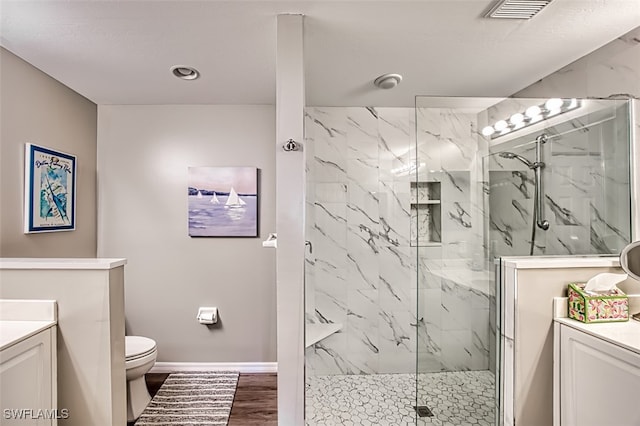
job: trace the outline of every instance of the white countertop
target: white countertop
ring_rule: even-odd
[[[56,321],[49,320],[51,321],[0,321],[0,350],[3,350],[28,338],[52,326],[56,325]]]
[[[45,269],[72,269],[101,270],[112,269],[126,264],[128,262],[123,258],[0,258],[0,269],[18,269],[22,270]]]
[[[611,343],[625,348],[640,355],[640,322],[632,319],[626,322],[608,323],[596,323],[586,324],[579,321],[568,318],[556,318],[555,321],[566,325]]]
[[[502,264],[507,267],[519,269],[561,268],[605,267],[620,267],[619,256],[511,256],[502,258]]]
[[[0,299],[0,349],[4,349],[30,337],[45,329],[57,324],[57,306],[56,301],[50,300]]]

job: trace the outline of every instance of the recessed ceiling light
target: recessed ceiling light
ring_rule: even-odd
[[[193,80],[199,78],[200,74],[195,68],[187,66],[182,65],[172,66],[171,70],[174,76],[186,80]]]
[[[378,77],[374,80],[374,85],[379,88],[384,89],[390,89],[396,87],[402,80],[402,76],[398,74],[385,74]]]

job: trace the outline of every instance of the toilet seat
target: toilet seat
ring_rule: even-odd
[[[154,340],[145,337],[139,336],[125,336],[125,362],[134,361],[148,356],[156,351],[156,344]]]

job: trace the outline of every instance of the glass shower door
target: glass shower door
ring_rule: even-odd
[[[305,353],[305,417],[308,425],[336,424],[415,425],[415,382],[416,354],[415,271],[410,242],[410,185],[415,157],[414,108],[309,107],[305,109],[306,205],[306,239],[312,242],[314,252],[307,250],[305,268],[305,327],[307,339]]]
[[[490,258],[509,255],[557,255],[618,254],[630,239],[629,145],[628,105],[627,101],[597,100],[581,100],[581,105],[586,112],[552,125],[547,125],[531,132],[522,131],[523,135],[492,145],[484,163],[489,185],[488,199]]]
[[[493,425],[496,419],[496,365],[495,334],[495,295],[491,285],[491,275],[485,252],[483,204],[484,185],[482,159],[488,152],[488,143],[478,135],[478,125],[482,112],[498,101],[494,99],[416,97],[417,170],[411,204],[414,229],[412,243],[415,247],[418,287],[417,307],[418,317],[417,400],[422,409],[417,420],[419,424],[469,424],[472,418],[476,424]]]
[[[630,110],[628,101],[612,100],[579,100],[580,106],[574,113],[548,121],[529,131],[523,130],[509,137],[495,139],[483,161],[487,186],[485,200],[487,245],[489,249],[489,260],[497,262],[504,256],[541,255],[616,255],[631,238],[630,148],[632,144],[630,129]],[[512,398],[516,383],[512,375],[502,375],[499,396],[499,415],[509,418],[525,403]],[[503,322],[498,321],[496,329],[499,371],[513,371],[515,353],[513,347],[501,333]],[[496,291],[497,307],[514,301],[504,299],[502,291]],[[538,188],[541,196],[536,198],[536,168],[540,169]],[[495,284],[498,290],[502,268],[497,268]],[[546,219],[548,227],[542,226]]]
[[[629,109],[627,101],[597,100],[454,98],[416,97],[416,168],[411,187],[411,244],[414,249],[417,281],[416,330],[418,346],[416,395],[419,411],[418,424],[445,422],[466,424],[471,417],[481,424],[491,425],[500,423],[505,402],[502,398],[501,383],[513,382],[513,377],[502,377],[501,301],[500,280],[494,262],[502,256],[519,255],[617,254],[630,240],[629,140]]]

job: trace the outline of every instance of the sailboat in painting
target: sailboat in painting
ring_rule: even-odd
[[[258,237],[258,173],[256,167],[190,167],[187,185],[188,195],[188,216],[189,236],[196,237]]]
[[[225,204],[225,207],[230,208],[228,207],[237,208],[246,205],[246,202],[241,199],[238,195],[234,188],[232,187],[229,194],[228,198]]]

